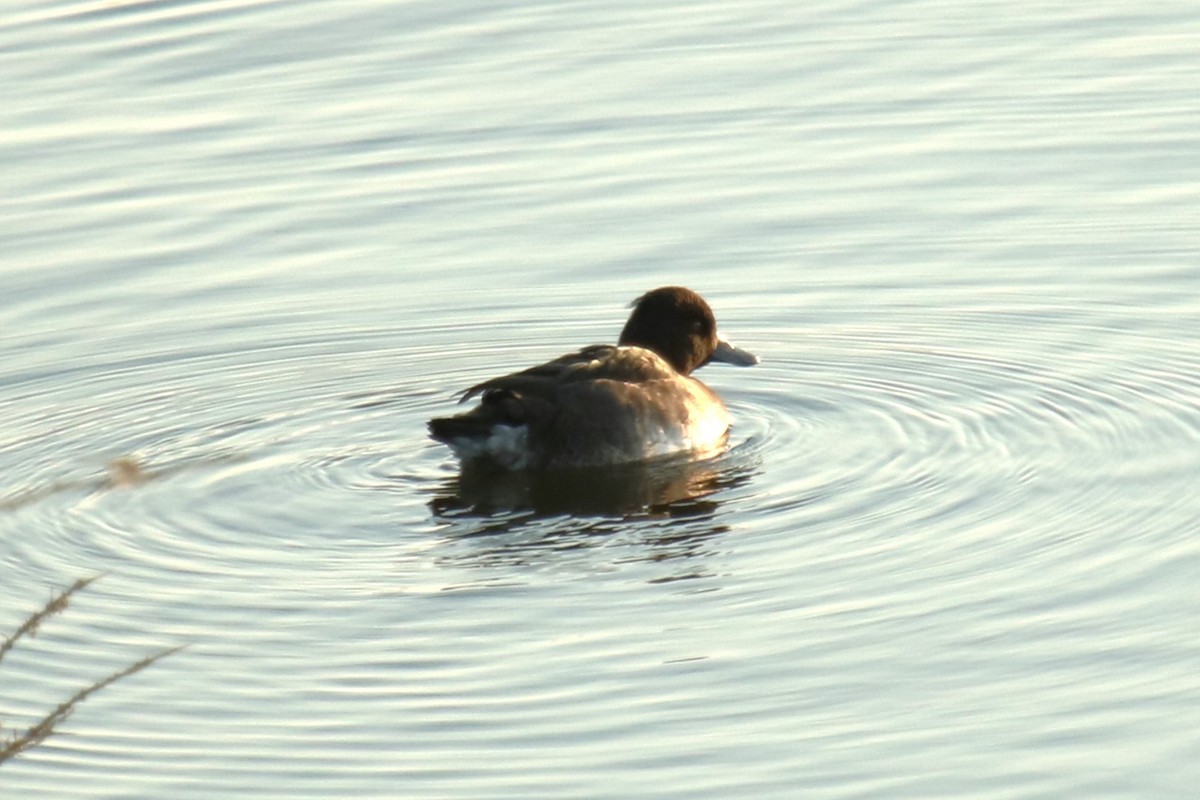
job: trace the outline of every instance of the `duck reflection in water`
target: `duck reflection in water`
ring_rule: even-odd
[[[755,470],[746,458],[727,456],[698,462],[684,458],[606,468],[588,468],[541,473],[520,472],[465,466],[461,474],[445,482],[429,505],[436,516],[453,523],[444,533],[447,541],[471,542],[472,546],[447,550],[440,556],[443,561],[465,567],[527,566],[553,562],[611,541],[614,535],[632,536],[631,547],[617,548],[620,562],[652,562],[658,564],[648,582],[663,583],[712,577],[716,574],[705,565],[714,538],[729,533],[729,527],[718,512],[720,491],[748,482]]]
[[[446,481],[429,505],[438,516],[488,516],[505,510],[524,510],[539,516],[566,514],[620,516],[644,514],[678,517],[700,517],[713,515],[720,504],[710,496],[719,491],[744,482],[749,474],[718,459],[696,460],[684,455],[650,461],[600,467],[588,467],[548,471],[511,471],[483,462],[465,462],[459,475]]]

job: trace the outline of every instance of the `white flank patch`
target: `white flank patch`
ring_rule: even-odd
[[[693,429],[694,436],[692,437],[691,444],[692,449],[703,450],[708,450],[721,444],[729,429],[730,419],[724,408],[718,406],[707,413],[697,422]]]
[[[710,452],[722,445],[730,424],[728,415],[723,408],[709,406],[707,411],[696,418],[686,427],[657,430],[646,443],[646,456],[653,457],[662,456],[691,451],[698,452]]]

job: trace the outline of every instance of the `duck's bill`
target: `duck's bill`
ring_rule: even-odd
[[[759,363],[760,359],[755,355],[747,351],[732,345],[723,339],[719,339],[717,346],[710,357],[710,361],[718,361],[739,366],[751,366]]]

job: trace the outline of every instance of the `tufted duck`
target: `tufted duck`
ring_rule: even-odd
[[[673,453],[713,453],[724,444],[731,419],[718,395],[689,373],[713,360],[744,366],[757,364],[759,358],[720,339],[712,310],[697,293],[682,287],[661,287],[638,298],[616,345],[594,345],[522,371],[485,381],[464,391],[460,403],[481,394],[481,404],[466,413],[429,421],[431,437],[448,445],[463,462],[490,463],[509,469],[538,469],[626,463]]]

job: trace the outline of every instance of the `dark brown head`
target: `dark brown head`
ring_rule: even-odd
[[[725,342],[718,334],[715,318],[709,305],[696,293],[684,287],[671,286],[655,289],[638,298],[633,305],[634,309],[620,336],[618,344],[639,346],[654,351],[672,365],[676,371],[685,375],[714,359],[744,367],[758,363],[758,358]]]

